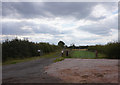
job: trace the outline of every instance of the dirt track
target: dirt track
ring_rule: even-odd
[[[58,78],[59,78],[65,82],[68,83],[118,83],[118,60],[102,59],[66,59],[60,62],[55,63],[45,68],[47,73],[51,76]]]
[[[3,76],[2,74],[3,79],[2,82],[5,83],[56,83],[61,81],[60,79],[48,76],[45,72],[44,69],[44,67],[54,62],[52,61],[56,59],[54,58],[40,58],[42,59],[30,61],[16,64],[3,66]]]

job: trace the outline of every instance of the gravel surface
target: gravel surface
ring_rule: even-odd
[[[42,58],[38,60],[36,60],[25,62],[19,63],[10,65],[6,65],[2,67],[2,75],[3,79],[2,82],[5,83],[56,83],[61,81],[60,79],[52,77],[46,74],[44,70],[44,67],[48,65],[53,63],[53,61],[57,58]]]
[[[54,77],[59,78],[66,83],[118,83],[118,60],[106,59],[66,59],[60,62],[57,62],[46,67],[44,68],[47,70],[45,70],[47,74]]]

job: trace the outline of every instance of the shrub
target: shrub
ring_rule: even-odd
[[[98,52],[103,53],[109,57],[106,58],[115,59],[119,59],[120,54],[119,50],[120,52],[120,43],[118,42],[112,42],[114,43],[109,43],[105,45],[100,45],[90,46],[89,45],[88,50],[93,51],[97,50]]]

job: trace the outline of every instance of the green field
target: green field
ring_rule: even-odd
[[[89,59],[95,59],[96,57],[95,52],[85,51],[72,51],[70,54],[71,59],[72,58],[76,58]],[[105,55],[98,53],[98,58],[104,58],[105,56]]]

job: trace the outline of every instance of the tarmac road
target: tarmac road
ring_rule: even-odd
[[[57,58],[42,58],[38,60],[29,61],[27,62],[18,63],[16,64],[6,65],[2,67],[2,82],[5,83],[58,83],[62,81],[59,79],[57,79],[48,75],[46,72],[45,74],[44,67],[49,65],[53,63],[53,61]]]

